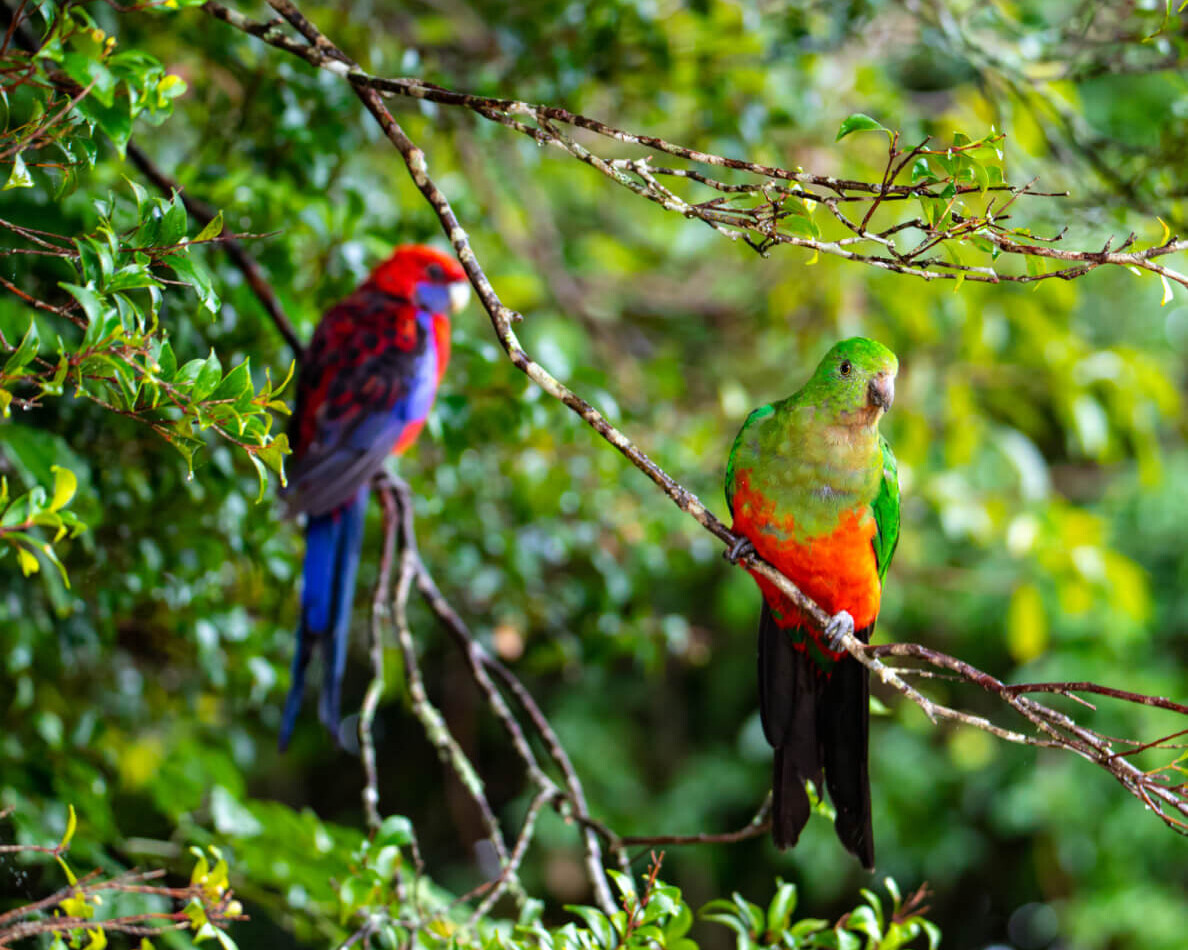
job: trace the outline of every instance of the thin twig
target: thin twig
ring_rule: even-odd
[[[293,326],[261,268],[236,237],[224,226],[221,243],[228,256],[243,275],[253,293],[288,344],[297,359],[301,359],[304,348]],[[164,195],[178,194],[190,215],[203,226],[214,220],[218,212],[202,201],[188,195],[178,184],[159,169],[139,146],[130,142],[127,147],[127,156]]]

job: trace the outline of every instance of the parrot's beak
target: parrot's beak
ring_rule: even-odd
[[[449,283],[448,288],[450,309],[451,313],[457,313],[463,309],[467,304],[470,298],[470,286],[468,282],[462,281]]]
[[[894,400],[895,391],[894,384],[894,376],[885,372],[878,374],[872,378],[868,386],[868,401],[870,405],[886,411],[890,409]]]

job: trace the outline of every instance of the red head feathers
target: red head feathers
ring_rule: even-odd
[[[457,260],[446,253],[425,245],[403,245],[396,248],[390,256],[372,270],[369,280],[385,292],[398,296],[405,296],[411,299],[416,283],[447,284],[466,282],[467,275]]]

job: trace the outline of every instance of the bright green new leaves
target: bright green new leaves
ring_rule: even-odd
[[[105,34],[85,8],[73,6],[52,21],[49,37],[41,48],[36,61],[42,70],[55,65],[85,92],[69,115],[69,123],[82,125],[88,133],[101,131],[122,154],[131,135],[134,120],[141,115],[157,125],[170,114],[173,100],[186,91],[186,83],[177,76],[168,74],[157,60],[139,51],[119,52],[116,37]]]
[[[212,870],[203,851],[191,848],[197,860],[188,889],[178,889],[158,883],[163,872],[107,876],[95,871],[80,878],[66,859],[79,822],[73,805],[68,805],[66,830],[57,844],[15,846],[15,850],[31,860],[46,862],[53,857],[67,884],[50,899],[11,910],[0,918],[0,943],[6,946],[43,935],[51,938],[50,950],[105,950],[109,934],[134,933],[140,936],[140,950],[153,950],[152,937],[157,937],[174,947],[178,931],[188,930],[195,945],[214,938],[224,950],[237,950],[236,944],[224,930],[228,922],[241,917],[244,910],[229,890],[227,863],[215,847],[208,850],[217,862]],[[188,901],[178,910],[180,901]],[[173,905],[172,914],[165,909]]]
[[[30,322],[28,329],[17,346],[8,357],[0,371],[0,415],[8,417],[14,396],[9,386],[30,373],[25,369],[37,354],[40,343],[36,322]]]
[[[51,181],[55,198],[64,196],[78,186],[81,174],[93,169],[100,154],[99,143],[106,138],[123,155],[137,117],[157,125],[172,113],[173,102],[187,90],[182,78],[168,73],[156,58],[136,50],[120,51],[116,37],[107,35],[84,6],[44,4],[31,8],[23,29],[40,34],[38,53],[28,61],[32,73],[4,96],[5,126],[0,131],[0,168],[11,163],[3,189],[35,188],[38,176]],[[10,55],[17,42],[13,36],[6,45]],[[35,165],[43,169],[36,177],[32,171]]]
[[[617,892],[617,899],[622,908],[609,916],[595,907],[580,905],[567,905],[565,909],[579,917],[586,926],[582,929],[570,924],[552,932],[550,940],[539,940],[543,929],[538,921],[529,928],[517,928],[538,939],[530,942],[557,950],[618,950],[622,948],[664,948],[668,950],[697,950],[697,944],[687,936],[694,918],[691,908],[684,902],[680,889],[655,879],[655,865],[653,872],[644,878],[640,887],[627,875],[613,870],[608,872]]]
[[[190,885],[198,891],[183,909],[194,933],[193,942],[197,944],[214,938],[224,950],[239,950],[230,935],[210,920],[209,909],[224,903],[230,889],[228,864],[218,848],[211,846],[207,850],[216,863],[211,867],[204,852],[195,846],[190,849],[196,860],[190,879]],[[226,905],[226,916],[236,917],[243,912],[237,901]]]
[[[288,407],[277,396],[288,380],[276,387],[266,371],[263,383],[255,387],[247,359],[225,372],[213,350],[205,359],[193,359],[179,367],[170,342],[164,341],[151,346],[144,361],[132,363],[140,376],[118,391],[125,396],[134,392],[135,404],[127,407],[182,453],[192,473],[194,455],[205,443],[204,433],[209,430],[244,451],[259,475],[261,496],[267,483],[266,471],[271,470],[283,480],[283,458],[290,451],[286,434],[272,435],[273,412],[287,413]]]
[[[21,153],[18,152],[13,158],[13,165],[7,181],[1,190],[6,191],[15,188],[33,188],[33,181]]]
[[[901,897],[898,886],[892,878],[886,878],[883,883],[892,901],[888,914],[877,895],[865,888],[861,891],[864,902],[834,924],[819,918],[792,919],[798,898],[796,886],[778,880],[776,893],[766,911],[735,893],[731,900],[714,900],[700,911],[701,918],[725,925],[735,932],[737,950],[757,950],[762,947],[778,946],[793,950],[893,950],[909,946],[934,950],[940,946],[941,932],[937,926],[923,917],[918,908],[924,894],[911,895],[905,903]]]
[[[888,129],[866,114],[860,113],[855,113],[848,116],[841,124],[834,140],[839,141],[854,132],[863,131],[880,131],[891,134]]]
[[[0,476],[0,545],[0,558],[10,551],[14,553],[22,572],[26,577],[39,571],[41,566],[39,558],[43,557],[57,568],[65,585],[69,586],[68,574],[53,546],[66,538],[73,538],[86,528],[73,512],[65,510],[74,497],[77,487],[77,478],[70,470],[54,465],[52,469],[54,476],[53,488],[48,492],[41,486],[35,486],[20,496],[11,496],[7,478]]]
[[[69,336],[68,324],[48,347],[35,319],[0,368],[0,411],[7,417],[14,402],[29,409],[69,390],[113,412],[142,421],[178,449],[192,472],[195,454],[212,434],[242,449],[257,470],[262,495],[270,470],[283,479],[283,458],[289,451],[286,435],[272,435],[273,413],[288,411],[269,375],[254,381],[247,359],[226,370],[215,353],[180,364],[160,317],[168,282],[179,283],[193,291],[203,309],[212,315],[222,306],[209,272],[191,250],[194,243],[213,239],[222,229],[218,217],[191,242],[186,236],[188,216],[179,196],[156,197],[132,183],[137,206],[130,226],[116,219],[127,215],[113,197],[104,202],[97,227],[71,241],[76,278],[58,283],[74,304],[57,310],[82,326],[81,339]]]

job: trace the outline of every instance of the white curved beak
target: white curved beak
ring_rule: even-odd
[[[457,313],[465,307],[469,301],[471,293],[471,289],[469,283],[464,281],[450,283],[448,287],[450,309],[451,313]]]

